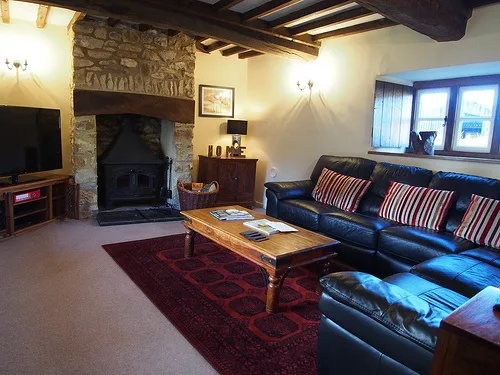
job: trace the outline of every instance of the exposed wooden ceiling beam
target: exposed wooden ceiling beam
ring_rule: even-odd
[[[229,9],[234,6],[244,1],[245,0],[219,0],[219,1],[214,4],[213,4],[212,8],[216,11],[221,11]]]
[[[384,19],[380,19],[373,21],[364,23],[331,31],[325,32],[320,34],[314,35],[314,39],[319,40],[330,38],[334,38],[347,36],[371,31],[379,29],[394,26],[398,24],[392,20]]]
[[[318,3],[309,6],[286,15],[276,19],[268,22],[268,27],[272,29],[284,26],[292,22],[298,21],[304,18],[314,16],[323,12],[330,11],[349,4],[353,1],[337,0],[325,0]]]
[[[269,14],[284,8],[298,2],[302,0],[271,0],[246,12],[242,14],[241,18],[245,21],[251,21],[261,17],[263,17]]]
[[[276,36],[299,43],[319,48],[319,44],[313,41],[311,35],[292,36],[286,28],[281,28],[273,30],[268,28],[268,24],[264,21],[257,19],[250,21],[242,21],[242,14],[234,11],[228,10],[221,12],[214,11],[211,5],[200,1],[192,1],[188,3],[183,3],[182,0],[169,0],[168,2],[164,2],[162,6],[170,8],[177,11],[203,18],[231,24],[264,33],[270,35]]]
[[[38,10],[36,24],[37,28],[43,28],[46,26],[47,22],[47,18],[50,10],[50,6],[44,5],[39,5]]]
[[[339,13],[337,13],[327,17],[305,23],[289,29],[292,35],[298,35],[306,33],[323,27],[336,25],[342,23],[355,20],[359,18],[374,14],[374,12],[370,10],[360,7],[356,8]]]
[[[45,5],[52,5],[71,9],[101,17],[119,18],[125,21],[135,23],[148,23],[158,28],[179,30],[189,34],[195,34],[202,35],[225,42],[239,45],[247,49],[293,58],[298,58],[310,61],[318,57],[319,47],[302,44],[292,40],[246,28],[240,25],[232,24],[222,21],[201,16],[195,17],[180,6],[176,0],[166,2],[159,0],[138,1],[132,0],[114,0],[114,4],[107,0],[94,0],[90,2],[86,0],[28,0],[28,2],[39,2]]]
[[[2,22],[5,23],[10,23],[10,13],[9,0],[1,0],[0,6]]]
[[[72,18],[67,27],[67,31],[69,32],[72,28],[75,23],[85,18],[86,14],[84,13],[79,12],[75,12],[75,13]]]
[[[215,50],[223,48],[229,45],[229,43],[218,41],[216,41],[206,46],[206,49],[209,53],[215,51]]]
[[[263,55],[264,54],[256,51],[248,51],[246,52],[245,52],[238,54],[238,58],[241,59],[245,59],[249,58]]]
[[[206,50],[206,46],[202,44],[202,42],[210,38],[199,36],[195,36],[197,37],[194,37],[195,42],[195,46],[198,51],[206,54],[210,53]]]
[[[169,29],[167,32],[167,35],[172,37],[178,35],[180,32],[181,31]]]
[[[107,21],[108,26],[113,27],[114,27],[119,23],[120,23],[121,20],[116,18],[107,18],[106,23]]]
[[[246,51],[249,49],[238,46],[235,46],[221,51],[221,54],[226,57],[241,53]]]
[[[414,0],[410,1],[392,0],[356,0],[356,2],[363,6],[383,15],[387,18],[406,26],[418,32],[428,36],[437,41],[455,41],[460,39],[465,35],[467,23],[472,13],[472,7],[463,1],[447,0]]]

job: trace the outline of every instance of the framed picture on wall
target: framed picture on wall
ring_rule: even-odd
[[[217,117],[234,118],[235,88],[208,85],[199,85],[199,117]]]

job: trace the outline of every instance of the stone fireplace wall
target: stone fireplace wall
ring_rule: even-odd
[[[73,25],[74,39],[73,52],[74,62],[73,89],[150,95],[153,102],[156,97],[168,97],[194,100],[194,89],[195,47],[193,39],[182,33],[172,36],[153,29],[141,33],[128,25],[121,24],[110,28],[104,20],[82,20]],[[97,133],[96,114],[88,116],[75,116],[73,124],[73,164],[75,179],[80,185],[80,217],[85,218],[92,216],[92,211],[97,209]],[[190,181],[193,156],[193,124],[177,123],[168,118],[163,118],[161,127],[172,126],[173,139],[167,142],[171,147],[166,154],[174,159],[172,180]],[[174,205],[178,205],[178,201],[174,199]],[[173,188],[175,197],[176,190],[174,184]]]

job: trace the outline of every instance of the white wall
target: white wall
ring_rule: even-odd
[[[10,24],[0,23],[0,105],[9,105],[61,109],[63,170],[57,172],[72,174],[70,129],[71,119],[71,91],[70,87],[71,73],[71,46],[66,27],[49,25],[42,29],[37,29],[35,23],[12,19]],[[28,59],[28,67],[25,72],[19,71],[18,76],[15,69],[9,71],[4,63],[6,57],[11,61]]]
[[[371,145],[371,134],[375,78],[380,75],[406,71],[500,60],[500,50],[497,46],[500,39],[500,5],[477,9],[469,23],[466,37],[457,42],[438,43],[403,26],[399,26],[349,37],[325,41],[320,51],[320,56],[312,66],[268,55],[250,59],[248,65],[248,94],[247,113],[252,125],[252,137],[247,144],[255,157],[259,157],[256,201],[264,200],[264,182],[272,180],[281,181],[307,178],[319,156],[323,154],[357,156],[395,163],[415,165],[435,170],[448,170],[500,178],[500,165],[410,158],[366,155]],[[314,78],[314,88],[310,97],[307,89],[300,93],[296,86],[297,78],[307,79]],[[273,180],[268,173],[271,166],[278,169],[278,176]]]
[[[231,136],[226,134],[227,118],[220,118],[198,117],[198,89],[200,84],[222,86],[235,88],[235,119],[246,119],[247,109],[247,85],[248,81],[247,76],[247,60],[240,60],[237,56],[227,57],[223,57],[219,52],[215,52],[208,54],[197,52],[196,59],[195,73],[196,97],[196,112],[193,143],[194,153],[193,181],[196,181],[198,169],[198,155],[207,155],[208,145],[213,145],[213,153],[217,145],[221,145],[224,151],[227,146],[231,145]],[[244,136],[242,142],[243,146],[245,146],[249,137]],[[247,155],[252,156],[251,150],[248,150]],[[249,133],[251,130],[251,124],[249,124]]]

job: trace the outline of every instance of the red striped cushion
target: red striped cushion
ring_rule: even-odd
[[[340,174],[324,168],[312,193],[313,198],[317,201],[334,206],[342,210],[352,212],[356,211],[363,196],[368,189],[371,183],[370,181],[356,178]]]
[[[378,216],[388,219],[407,225],[427,228],[439,231],[442,231],[447,214],[455,198],[456,193],[451,191],[430,189],[430,188],[417,187],[392,181],[387,194],[384,199],[378,212]]]
[[[482,246],[489,246],[500,249],[500,201],[480,196],[473,194],[467,210],[460,224],[453,234],[466,239]]]

